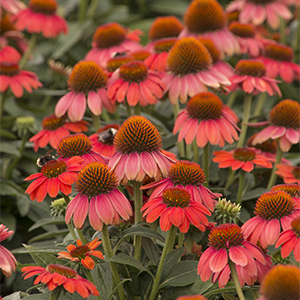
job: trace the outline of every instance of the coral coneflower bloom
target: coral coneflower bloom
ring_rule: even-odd
[[[99,153],[95,151],[94,147],[90,139],[86,135],[82,133],[70,135],[61,139],[57,147],[57,153],[63,160],[67,161],[71,158],[75,156],[81,157],[84,162],[84,165],[89,164],[87,163],[98,161],[98,162],[107,163],[107,158],[103,156]]]
[[[22,1],[16,0],[1,0],[0,5],[0,14],[1,12],[1,7],[5,10],[11,13],[11,14],[15,14],[19,12],[21,10],[26,8],[26,6]]]
[[[107,61],[107,65],[106,68],[110,75],[111,76],[114,71],[115,71],[122,66],[122,65],[131,61],[134,61],[135,59],[132,55],[125,53],[118,54],[118,52],[116,55]]]
[[[16,268],[17,262],[13,254],[7,249],[1,245],[0,246],[0,250],[1,254],[0,259],[0,269],[5,276],[9,278],[15,270]],[[15,231],[7,231],[9,230],[5,225],[1,224],[0,225],[0,242],[1,242],[11,236],[14,232]]]
[[[203,185],[206,179],[205,175],[201,167],[197,164],[193,162],[187,161],[179,161],[172,165],[167,178],[162,179],[158,182],[150,183],[142,187],[141,189],[146,189],[155,188],[149,199],[149,201],[158,196],[162,196],[164,190],[168,188],[177,187],[186,189],[190,193],[191,197],[191,201],[195,201],[207,207],[210,211],[214,210],[215,203],[217,203],[216,199],[223,195],[218,193],[213,193]]]
[[[239,120],[235,113],[230,108],[223,104],[220,98],[214,94],[209,92],[204,92],[196,95],[189,100],[185,109],[177,116],[173,130],[174,135],[179,131],[178,141],[185,139],[186,144],[191,144],[196,137],[197,146],[203,148],[208,143],[222,147],[225,145],[225,141],[231,144],[234,140],[238,140],[237,130],[239,130],[236,124]]]
[[[254,168],[255,165],[265,168],[272,168],[272,164],[268,158],[258,153],[258,151],[254,148],[248,148],[238,148],[234,150],[230,151],[220,150],[221,151],[216,151],[212,154],[216,157],[212,158],[214,162],[219,163],[219,168],[226,168],[230,167],[234,171],[240,169],[246,172],[251,172]]]
[[[273,43],[269,43],[269,44],[265,46],[265,50],[264,55],[260,58],[265,65],[266,70],[266,74],[268,77],[275,78],[280,77],[283,81],[287,83],[291,83],[295,80],[300,81],[300,65],[293,62],[292,61],[294,57],[294,52],[292,48],[288,46],[280,44]]]
[[[140,61],[132,61],[122,65],[121,67],[114,72],[108,82],[107,87],[107,95],[113,103],[118,102],[120,103],[126,101],[131,106],[136,106],[138,103],[142,106],[152,105],[156,103],[163,97],[165,90],[165,85],[158,74],[153,71],[148,69],[144,62]]]
[[[81,170],[75,183],[77,194],[67,206],[65,219],[68,224],[73,216],[75,228],[82,228],[87,215],[89,214],[89,221],[94,230],[102,231],[103,223],[107,225],[119,223],[121,217],[126,220],[128,220],[132,214],[132,208],[128,200],[117,188],[118,184],[118,180],[114,172],[102,163],[95,162],[87,165]]]
[[[136,42],[137,38],[137,34],[129,35],[127,29],[116,23],[107,23],[109,24],[102,25],[97,28],[93,36],[92,45],[93,49],[88,52],[84,60],[91,60],[95,62],[101,66],[101,67],[106,68],[107,61],[116,53],[131,52],[136,51],[144,49],[140,44]]]
[[[281,228],[284,230],[290,229],[290,225],[292,220],[300,215],[300,211],[295,200],[287,192],[280,190],[278,191],[272,191],[262,194],[256,203],[254,212],[256,216],[247,221],[242,227],[246,239],[255,244],[259,239],[263,248],[265,248],[269,245],[275,244],[281,232]]]
[[[0,60],[1,64],[6,63],[11,63],[18,64],[21,58],[21,56],[19,52],[14,48],[10,46],[4,46],[2,49],[0,45]]]
[[[234,54],[240,53],[240,49],[239,44],[235,37],[228,29],[226,25],[226,15],[221,5],[215,0],[193,0],[184,15],[184,21],[186,28],[181,32],[180,37],[185,36],[200,36],[212,39],[215,43],[218,48],[224,53],[231,56]]]
[[[60,117],[67,113],[69,118],[72,122],[76,122],[82,120],[86,110],[86,103],[92,113],[97,116],[102,113],[102,105],[110,112],[113,113],[115,108],[106,96],[106,87],[108,76],[102,68],[94,62],[90,61],[81,61],[75,65],[68,80],[68,86],[71,91],[61,98],[56,105],[55,110],[56,117]]]
[[[278,103],[271,111],[269,115],[269,121],[265,122],[261,122],[253,125],[258,126],[265,125],[269,125],[257,134],[252,143],[254,144],[261,143],[269,139],[275,140],[279,140],[279,146],[283,152],[288,152],[293,144],[298,144],[300,140],[300,106],[299,102],[287,99]]]
[[[93,256],[101,259],[104,260],[104,257],[101,251],[95,250],[101,243],[102,242],[97,239],[99,238],[95,238],[94,240],[84,245],[82,245],[81,239],[77,239],[77,248],[76,246],[72,244],[66,247],[68,252],[64,251],[58,252],[58,258],[64,258],[69,259],[76,262],[80,261],[84,267],[90,270],[94,269],[95,265],[95,263],[92,257],[90,256]]]
[[[276,165],[277,171],[274,173],[276,174],[283,178],[283,181],[288,184],[289,183],[295,183],[300,184],[300,166],[291,166],[279,164]]]
[[[149,57],[151,53],[149,51],[145,50],[138,50],[140,51],[131,52],[131,54],[134,58],[136,60],[141,61],[145,61],[147,57]]]
[[[235,224],[224,224],[212,229],[208,237],[208,247],[201,256],[198,265],[198,273],[202,281],[207,281],[213,273],[212,280],[214,284],[217,280],[220,288],[223,288],[227,283],[230,277],[230,271],[228,263],[229,259],[238,267],[242,268],[245,272],[238,272],[239,280],[241,285],[244,285],[245,281],[244,274],[252,276],[257,276],[257,260],[263,264],[266,264],[264,255],[260,249],[255,245],[245,240],[241,228]]]
[[[80,132],[88,130],[88,122],[83,120],[78,122],[72,122],[68,121],[67,117],[65,116],[58,118],[53,113],[52,115],[45,117],[42,122],[42,130],[38,133],[29,139],[29,142],[33,142],[33,149],[37,152],[39,148],[44,148],[49,143],[52,148],[56,149],[61,139],[66,136],[70,135],[70,131],[75,132]]]
[[[34,282],[35,285],[40,282],[47,285],[47,286],[51,292],[58,287],[62,287],[68,292],[72,294],[76,291],[79,294],[84,298],[87,298],[91,295],[98,296],[99,294],[94,284],[86,279],[81,277],[76,271],[66,266],[62,265],[54,264],[50,264],[45,268],[38,266],[33,266],[23,267],[22,269],[24,280],[36,275],[39,275]]]
[[[160,228],[164,231],[168,231],[172,225],[179,228],[182,233],[186,233],[188,230],[191,224],[203,231],[207,230],[206,229],[205,225],[208,225],[208,221],[206,215],[211,215],[210,211],[206,207],[199,203],[191,200],[191,196],[189,192],[183,188],[174,187],[165,189],[162,195],[155,197],[150,200],[142,207],[141,211],[144,211],[143,215],[148,223],[152,223],[160,217]]]
[[[48,193],[51,198],[57,197],[59,191],[66,195],[70,195],[72,191],[72,185],[77,177],[78,173],[83,167],[83,161],[80,157],[76,156],[66,161],[60,158],[48,162],[42,166],[40,173],[35,173],[24,179],[26,181],[30,180],[34,180],[28,187],[25,192],[30,195],[30,200],[37,200],[37,202],[42,202]]]
[[[271,188],[271,191],[275,191],[282,190],[289,194],[295,201],[299,208],[300,210],[300,185],[298,184],[278,184],[280,185],[276,185]]]
[[[25,29],[30,33],[42,33],[45,38],[53,38],[57,37],[61,33],[68,34],[68,29],[66,21],[61,17],[56,14],[57,6],[56,0],[30,0],[28,8],[21,11],[13,17],[15,24],[16,28],[21,31]]]
[[[236,75],[229,78],[232,83],[231,90],[235,90],[239,88],[243,90],[246,93],[250,94],[257,95],[262,92],[267,92],[271,96],[278,94],[281,97],[281,92],[279,88],[276,83],[280,82],[274,79],[273,79],[266,76],[266,70],[264,65],[262,62],[253,60],[240,60],[235,67]]]
[[[111,158],[108,164],[108,166],[114,170],[118,179],[120,180],[123,185],[126,185],[128,181],[133,181],[142,182],[146,176],[158,180],[163,177],[167,176],[169,170],[172,162],[175,162],[161,151],[162,145],[162,140],[159,132],[155,126],[148,120],[144,117],[140,116],[132,116],[126,120],[120,127],[114,139],[114,144],[116,151]]]
[[[32,92],[32,89],[36,89],[42,86],[42,83],[38,79],[37,75],[35,73],[23,70],[20,70],[18,64],[14,63],[0,63],[0,92],[5,92],[9,87],[13,94],[18,98],[23,96],[23,88],[30,93]]]

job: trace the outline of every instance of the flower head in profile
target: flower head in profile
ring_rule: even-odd
[[[114,139],[114,146],[116,151],[112,156],[108,164],[108,166],[114,170],[118,179],[121,181],[121,184],[126,185],[128,181],[133,181],[142,182],[146,176],[158,180],[163,177],[167,176],[173,160],[162,152],[162,140],[159,132],[153,124],[143,116],[132,116],[126,120],[120,127]]]
[[[0,246],[0,250],[1,254],[0,259],[0,269],[5,276],[9,278],[15,270],[16,269],[17,261],[12,253],[7,249],[1,245]],[[14,231],[9,230],[5,225],[1,224],[0,225],[0,242],[1,242],[11,236],[14,232]]]
[[[42,202],[47,194],[53,198],[57,196],[59,192],[61,192],[66,195],[70,195],[72,191],[72,185],[75,181],[79,172],[83,166],[83,161],[80,157],[76,156],[66,161],[60,158],[51,160],[51,161],[45,163],[41,168],[40,173],[36,173],[31,175],[24,179],[25,181],[34,180],[28,187],[25,192],[30,195],[30,200],[37,200],[37,202]]]
[[[223,104],[220,98],[216,95],[210,92],[202,92],[194,96],[189,100],[185,109],[181,112],[177,116],[173,130],[174,135],[179,131],[178,142],[182,141],[184,139],[187,145],[191,144],[195,138],[196,139],[197,145],[202,148],[208,143],[222,147],[225,145],[225,141],[231,144],[234,140],[238,140],[238,130],[237,123],[239,120],[235,113],[227,106]]]
[[[18,64],[21,59],[21,56],[19,52],[14,48],[10,46],[6,46],[2,47],[0,45],[0,62],[3,63],[9,63],[7,64],[13,63]]]
[[[79,61],[74,67],[68,79],[69,92],[60,99],[56,105],[55,110],[56,117],[61,117],[67,113],[69,118],[72,122],[76,122],[82,120],[86,110],[86,104],[92,113],[97,116],[102,113],[102,106],[111,113],[115,112],[115,108],[106,96],[106,86],[108,77],[105,71],[93,61]]]
[[[11,14],[15,14],[19,12],[21,10],[26,8],[26,6],[22,1],[16,0],[2,0],[0,4],[0,14],[1,12],[1,8],[2,8],[7,11],[11,13]]]
[[[81,170],[75,183],[77,194],[67,206],[65,219],[67,224],[69,223],[72,216],[75,228],[82,228],[87,215],[89,215],[89,221],[92,227],[98,231],[102,231],[103,223],[107,225],[120,223],[121,216],[124,220],[128,220],[132,214],[132,207],[127,199],[117,188],[118,184],[118,180],[114,172],[102,163],[96,162],[88,164]]]
[[[284,191],[281,190],[277,191],[272,191],[262,194],[256,203],[254,212],[256,216],[248,220],[242,227],[245,238],[255,244],[259,239],[263,248],[265,248],[269,245],[275,244],[282,230],[290,229],[290,225],[293,218],[300,216],[300,211],[294,198]]]
[[[91,256],[97,257],[98,258],[104,260],[104,257],[101,251],[95,250],[101,243],[102,242],[97,239],[99,238],[95,238],[94,240],[84,245],[82,245],[81,239],[77,239],[77,248],[76,246],[72,244],[67,247],[67,252],[65,251],[58,252],[58,258],[63,258],[68,259],[74,262],[78,262],[80,261],[84,267],[90,270],[94,269],[95,265],[95,263],[92,257]]]
[[[219,287],[222,288],[226,285],[230,278],[229,259],[236,265],[238,272],[238,276],[241,287],[245,284],[248,275],[249,277],[257,276],[257,263],[258,261],[265,265],[266,263],[263,253],[257,246],[245,240],[241,228],[235,224],[223,224],[211,230],[211,231],[208,237],[208,247],[201,256],[198,265],[198,273],[202,281],[207,281],[212,276],[212,282],[214,283],[218,281]]]
[[[107,95],[112,103],[118,102],[121,103],[126,101],[131,106],[135,106],[139,103],[143,107],[157,103],[163,96],[166,88],[164,83],[156,72],[148,69],[144,62],[135,60],[124,64],[113,73],[107,84]]]
[[[223,199],[219,199],[218,203],[215,206],[215,210],[213,216],[215,221],[216,220],[220,225],[222,224],[229,223],[233,223],[237,224],[240,219],[240,214],[241,208],[240,204],[232,203],[229,199],[227,202],[226,198],[221,198]]]
[[[112,73],[122,66],[122,65],[131,61],[134,61],[135,59],[132,55],[124,52],[125,53],[116,53],[112,58],[107,61],[107,65],[106,68],[109,73],[110,77],[112,74]]]
[[[65,115],[60,118],[57,118],[54,113],[52,115],[45,117],[42,122],[42,130],[38,133],[29,139],[29,142],[33,142],[33,149],[37,152],[39,148],[44,148],[49,143],[52,148],[57,149],[59,143],[62,138],[66,136],[70,135],[70,131],[75,132],[80,132],[88,130],[88,122],[83,120],[76,122],[70,122]]]
[[[255,144],[264,142],[269,139],[278,140],[280,148],[284,152],[288,152],[293,144],[298,144],[300,140],[300,106],[299,102],[289,99],[280,101],[277,105],[274,106],[269,115],[269,121],[253,124],[257,126],[269,125],[259,132],[251,143]]]
[[[30,93],[31,93],[33,89],[37,89],[43,85],[38,79],[37,75],[33,72],[22,70],[19,68],[18,64],[14,63],[4,63],[0,62],[0,92],[4,92],[10,88],[15,97],[19,98],[23,96],[23,89]]]
[[[61,33],[68,34],[68,29],[66,21],[60,16],[56,14],[57,8],[57,4],[56,0],[30,0],[27,8],[18,12],[14,17],[15,25],[17,29],[21,31],[26,29],[30,33],[42,33],[45,38],[53,38],[57,37]]]
[[[23,267],[22,269],[24,280],[36,275],[39,275],[34,282],[35,285],[39,283],[47,284],[48,290],[52,291],[57,288],[62,287],[66,291],[72,294],[76,292],[84,298],[89,298],[90,295],[98,296],[99,294],[94,284],[86,279],[81,277],[76,271],[66,266],[57,264],[50,264],[45,268],[38,266],[33,266]]]

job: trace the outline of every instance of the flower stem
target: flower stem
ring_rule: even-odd
[[[141,190],[140,189],[142,183],[140,182],[133,181],[133,195],[134,199],[135,215],[135,224],[142,221],[142,214],[141,210],[143,203],[143,195]],[[134,250],[135,248],[134,254],[134,258],[138,260],[140,260],[141,255],[142,237],[138,235],[137,235],[135,236],[134,237]]]
[[[297,22],[298,21],[296,33],[296,37],[293,40],[293,48],[295,53],[298,53],[299,49],[300,41],[300,15],[299,11],[300,9],[298,8],[297,7],[298,11],[298,18]]]
[[[95,282],[90,271],[84,268],[84,272],[88,280],[94,284],[95,286]],[[100,294],[96,297],[100,300],[102,300],[101,296],[100,295]]]
[[[229,175],[225,186],[225,189],[228,189],[233,182],[234,180],[235,175],[235,171],[233,171],[230,167],[229,171]]]
[[[176,227],[172,225],[172,226],[168,232],[167,238],[166,241],[165,246],[162,253],[157,271],[154,281],[151,293],[149,299],[149,300],[153,300],[157,299],[156,296],[158,292],[159,288],[159,284],[163,268],[166,256],[170,250],[168,249],[172,249],[174,244],[174,236],[175,238],[177,228]],[[172,242],[173,240],[173,244]]]
[[[179,233],[178,244],[178,248],[182,247],[183,246],[184,238],[184,233],[180,232]]]
[[[96,132],[101,128],[100,117],[95,115],[91,112],[92,120],[95,132]]]
[[[22,69],[25,65],[29,57],[36,42],[37,36],[37,34],[33,34],[30,39],[29,42],[27,49],[24,54],[19,64],[19,68]]]
[[[140,115],[141,113],[141,111],[139,103],[138,104],[134,106],[134,114],[136,115]]]
[[[232,278],[237,292],[238,296],[240,300],[245,300],[244,294],[243,293],[239,282],[237,273],[236,268],[234,263],[229,259],[228,263],[231,273]]]
[[[87,242],[81,230],[80,229],[76,229],[78,235],[83,245],[85,245]]]
[[[204,146],[203,151],[203,158],[202,162],[203,166],[203,170],[205,174],[206,178],[206,182],[204,184],[207,188],[209,184],[209,143],[208,143]]]
[[[245,95],[244,104],[244,113],[242,123],[241,133],[240,136],[237,146],[237,148],[239,148],[243,147],[245,140],[247,132],[247,127],[249,127],[245,124],[248,123],[250,114],[252,98],[252,96],[251,94],[247,94]]]
[[[185,157],[185,155],[184,142],[183,141],[175,143],[177,144],[177,146],[179,154],[180,157],[183,158]],[[179,114],[180,110],[179,102],[177,100],[176,104],[173,105],[174,118],[174,122],[175,122],[178,114]]]
[[[78,240],[77,239],[76,233],[74,229],[73,225],[71,222],[67,224],[67,226],[69,230],[74,241]]]
[[[188,232],[187,235],[187,252],[190,253],[191,253],[192,249],[193,241],[193,236],[192,232]]]
[[[85,18],[86,11],[87,1],[85,0],[80,0],[79,4],[78,13],[78,18],[79,22],[83,22]]]
[[[267,186],[267,190],[270,190],[275,183],[277,178],[277,175],[275,174],[276,170],[276,164],[280,164],[283,154],[283,153],[280,147],[278,146],[277,152],[276,155],[276,162],[274,163],[270,178]]]
[[[257,101],[254,111],[252,116],[255,117],[261,116],[260,115],[265,104],[265,102],[267,98],[267,93],[265,92],[263,93],[261,93],[258,98]],[[257,122],[257,119],[252,119],[252,122]]]
[[[50,295],[49,300],[58,300],[60,296],[62,290],[62,286],[59,286],[56,288],[52,291],[51,291]]]
[[[236,201],[238,204],[241,203],[242,196],[243,192],[244,185],[246,172],[241,170],[241,172],[239,178],[239,184],[237,196],[237,201]]]
[[[285,34],[286,24],[284,19],[280,17],[280,43],[285,44],[286,44],[286,36]]]
[[[234,91],[233,93],[232,91],[227,102],[227,106],[231,108],[234,104],[235,100],[236,100],[238,91]]]
[[[113,253],[109,237],[108,228],[106,224],[103,224],[103,227],[102,232],[103,236],[102,241],[105,254],[106,258],[108,258],[113,257]],[[118,294],[120,300],[125,300],[125,295],[124,290],[122,285],[120,285],[121,280],[115,263],[113,262],[109,262],[110,266],[112,270],[115,286],[117,285],[119,285],[119,286],[117,290]]]
[[[252,289],[252,293],[253,299],[258,299],[259,297],[259,291]]]
[[[199,159],[199,150],[196,140],[194,140],[193,143],[193,161],[196,163],[198,163]]]
[[[294,265],[299,268],[300,268],[300,262],[295,260]]]
[[[8,90],[9,92],[8,88],[5,92],[1,93],[1,97],[0,110],[0,117],[1,119],[4,111],[5,102],[7,98],[8,94]]]
[[[87,17],[88,19],[92,19],[97,8],[99,0],[92,0],[87,12]]]
[[[191,152],[192,146],[190,145],[186,145],[186,157],[189,159],[191,159]]]
[[[127,101],[125,101],[126,106],[127,116],[128,118],[132,115],[131,108]]]

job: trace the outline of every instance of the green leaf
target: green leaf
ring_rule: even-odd
[[[65,224],[65,219],[61,217],[59,218],[44,218],[39,220],[28,229],[29,233],[30,232],[34,230],[43,226],[50,225]]]
[[[52,232],[47,232],[43,234],[38,235],[32,238],[27,242],[30,243],[31,243],[35,241],[43,240],[47,239],[56,238],[58,236],[63,236],[69,233],[69,230],[67,229],[62,229],[64,230],[59,230]]]
[[[122,233],[124,237],[136,235],[144,236],[145,237],[157,239],[163,242],[165,242],[165,238],[154,230],[148,227],[142,226],[134,226],[136,227],[132,227],[123,231]]]
[[[15,216],[10,213],[5,212],[5,213],[0,214],[0,223],[4,224],[7,228],[8,226],[9,230],[11,230],[16,231],[16,227],[17,221],[15,217]],[[8,239],[12,238],[12,236],[9,238]]]
[[[259,187],[257,188],[246,192],[242,199],[242,201],[245,201],[259,198],[261,195],[267,191],[266,188]]]
[[[11,133],[13,132],[7,130],[3,128],[1,128],[0,131],[0,135],[2,138],[13,139],[13,140],[18,138],[17,137],[14,133]]]
[[[157,265],[158,262],[160,258],[160,256],[157,249],[156,245],[154,243],[150,238],[142,237],[142,244],[143,248],[150,260],[153,264]]]
[[[30,253],[29,251],[29,253],[34,261],[36,262],[36,264],[42,267],[46,267],[48,265],[41,255],[33,253]],[[24,244],[23,245],[26,249],[30,251],[31,250],[37,249],[35,247]]]
[[[28,213],[31,205],[31,201],[28,196],[22,194],[18,194],[16,198],[16,202],[18,209],[19,212],[22,217],[25,217]]]
[[[19,157],[21,156],[20,152],[16,146],[11,143],[7,142],[1,142],[1,145],[0,152],[5,153]]]
[[[164,281],[168,276],[170,272],[174,265],[175,264],[178,262],[184,252],[185,248],[183,247],[181,247],[174,250],[173,250],[167,254],[163,268],[161,277],[161,281]]]
[[[3,298],[3,300],[20,300],[21,298],[21,292],[16,292]]]
[[[100,294],[102,300],[108,300],[110,295],[111,294],[113,289],[112,274],[110,266],[108,262],[104,262],[104,263],[97,264],[95,268],[91,271],[93,277],[95,281],[95,284]]]
[[[222,293],[222,298],[223,296],[224,300],[237,300],[237,298],[230,294],[226,293]]]

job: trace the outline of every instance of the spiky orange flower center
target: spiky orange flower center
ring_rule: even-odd
[[[105,87],[107,82],[108,78],[103,69],[93,61],[81,61],[75,65],[69,77],[68,84],[69,88],[77,93],[88,92],[92,90],[95,91],[101,87]]]
[[[295,203],[291,196],[284,191],[280,190],[278,191],[273,191],[267,192],[261,195],[258,199],[255,206],[255,214],[265,220],[279,219],[285,216],[291,215],[295,209]]]
[[[265,300],[298,300],[300,297],[300,288],[299,290],[300,282],[300,270],[298,267],[291,265],[277,265],[270,270],[264,278],[261,287],[260,292]]]
[[[191,3],[186,12],[184,16],[184,22],[188,29],[191,33],[200,34],[206,32],[215,31],[220,30],[224,28],[226,24],[226,16],[221,5],[217,1],[213,0],[195,0],[191,2]]]
[[[110,48],[111,47],[120,45],[121,43],[125,41],[126,37],[126,30],[120,25],[116,23],[110,23],[108,24],[102,25],[97,28],[93,36],[93,42],[96,46],[97,48],[102,49]]]
[[[62,138],[60,141],[58,145],[57,152],[58,155],[64,157],[64,158],[83,155],[87,154],[91,151],[92,147],[92,144],[90,140],[87,136],[82,133],[77,133],[79,134],[75,134]]]
[[[296,130],[300,128],[300,104],[296,101],[290,100],[289,98],[278,103],[271,111],[269,116],[271,123],[275,124],[277,126],[282,126],[288,128],[292,128]]]
[[[180,185],[178,184],[185,186],[190,185],[197,186],[201,185],[205,182],[206,178],[204,173],[201,167],[196,163],[188,161],[179,161],[172,165],[172,166],[168,176],[175,185]]]
[[[149,32],[149,37],[152,41],[164,38],[173,37],[177,37],[183,29],[183,24],[174,16],[168,16],[164,17],[157,17],[151,26]]]
[[[266,71],[265,67],[263,63],[258,61],[244,60],[240,60],[235,67],[235,70],[238,75],[244,75],[256,77],[260,77],[265,75]]]
[[[244,240],[243,234],[241,229],[238,225],[234,224],[223,224],[213,229],[210,233],[208,237],[208,246],[212,247],[218,250],[222,248],[229,249],[231,246],[242,245],[242,244]]]
[[[67,166],[65,162],[61,160],[51,160],[42,166],[41,171],[42,174],[47,177],[50,178],[58,177],[61,174],[67,171]]]
[[[30,0],[29,5],[30,9],[37,13],[41,13],[47,15],[52,15],[56,13],[57,6],[57,2],[54,0]]]
[[[246,148],[238,148],[233,151],[233,156],[235,160],[241,161],[245,162],[254,160],[256,156],[256,152],[252,149]]]
[[[146,61],[144,60],[152,54],[149,51],[145,50],[139,50],[141,51],[137,51],[130,54],[134,57],[135,60],[140,61]]]
[[[274,60],[281,61],[285,61],[290,62],[293,60],[294,54],[293,49],[287,46],[283,45],[274,44],[270,44],[265,46],[265,56]]]
[[[207,38],[199,37],[199,41],[205,46],[209,53],[212,58],[212,59],[214,63],[222,59],[222,55],[221,51],[217,48],[215,44],[211,39]]]
[[[186,109],[188,113],[192,118],[200,120],[205,120],[214,119],[212,120],[220,119],[222,115],[223,105],[223,104],[220,98],[216,95],[210,92],[202,92],[192,97],[188,102]]]
[[[167,188],[163,193],[163,200],[166,205],[170,207],[179,207],[183,208],[188,206],[190,202],[191,198],[191,197],[188,191],[185,190],[180,188]]]
[[[196,39],[192,37],[183,38],[176,42],[170,51],[168,56],[167,63],[168,69],[176,75],[184,75],[192,73],[198,73],[199,71],[207,69],[212,62],[212,59],[207,49]]]
[[[120,127],[115,137],[114,144],[116,150],[122,153],[127,154],[134,153],[151,152],[155,152],[160,150],[162,146],[162,140],[159,132],[155,126],[148,120],[144,117],[140,116],[132,116],[126,120]]]
[[[98,139],[102,144],[109,145],[109,146],[113,145],[115,134],[114,132],[118,130],[120,126],[117,124],[110,124],[101,128],[97,131]]]
[[[122,65],[120,68],[119,75],[123,80],[131,82],[138,82],[143,81],[146,79],[148,72],[147,66],[141,61],[132,61]]]
[[[169,52],[170,50],[173,46],[177,40],[177,38],[166,38],[168,39],[163,39],[157,40],[154,44],[154,52],[158,54],[159,54],[163,52]]]
[[[281,184],[279,185],[273,186],[271,190],[276,190],[274,191],[282,190],[288,193],[291,197],[295,197],[300,198],[300,185],[296,184]]]
[[[257,134],[255,134],[249,138],[247,142],[247,146],[249,147],[253,147],[260,150],[264,152],[275,154],[277,151],[277,144],[275,140],[270,139],[262,143],[254,145],[252,143]]]
[[[297,238],[299,238],[300,236],[300,217],[298,217],[294,219],[291,223],[291,227],[294,233],[296,234]]]
[[[247,0],[247,2],[249,2],[253,3],[257,5],[262,5],[262,6],[267,4],[275,2],[277,0]]]
[[[298,167],[294,167],[293,171],[292,172],[293,175],[295,179],[300,179],[300,166]]]
[[[16,29],[14,25],[10,20],[9,16],[7,15],[6,15],[0,19],[0,33],[2,36],[5,32],[12,31],[16,31]]]
[[[70,251],[70,255],[75,258],[84,259],[86,255],[84,255],[90,251],[90,250],[86,245],[82,245],[80,246],[79,246]]]
[[[68,278],[76,278],[78,275],[76,271],[66,266],[55,264],[51,264],[47,266],[46,269],[48,271],[51,273],[57,273]]]
[[[66,118],[65,116],[61,117],[62,118],[58,118],[54,115],[56,114],[52,114],[52,115],[45,117],[42,122],[42,128],[45,130],[54,131],[63,126],[65,122]]]
[[[20,72],[19,66],[17,64],[9,63],[0,63],[0,75],[5,75],[11,77],[18,75]]]
[[[105,164],[97,162],[93,162],[88,164],[79,172],[77,180],[75,182],[75,186],[78,192],[89,197],[90,198],[102,194],[106,194],[110,192],[117,187],[117,179],[113,171],[108,168]]]
[[[255,34],[254,26],[250,24],[242,24],[238,22],[232,22],[229,26],[229,30],[237,36],[243,38],[254,38]]]
[[[135,60],[135,58],[131,55],[119,55],[121,56],[116,56],[110,59],[107,63],[107,69],[109,72],[113,72],[117,69],[121,67],[122,65],[131,61]]]

